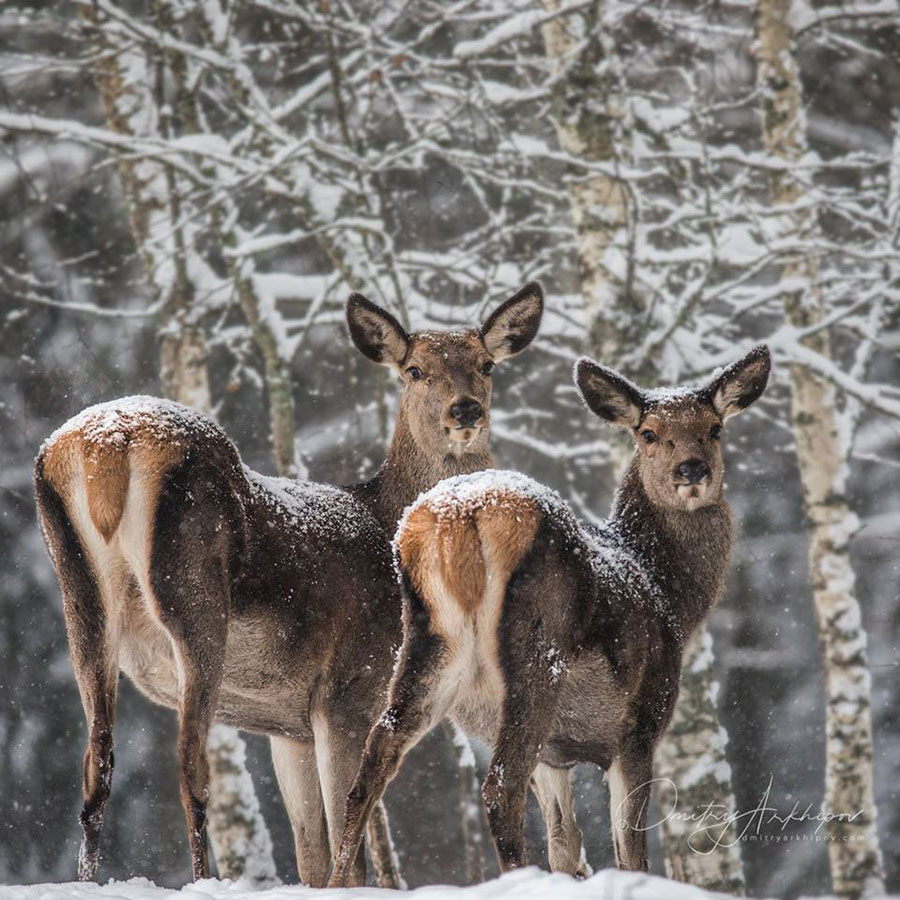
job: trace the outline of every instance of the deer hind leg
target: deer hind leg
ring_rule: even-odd
[[[616,863],[619,869],[648,871],[648,858],[646,832],[646,825],[652,778],[652,765],[653,747],[652,742],[629,738],[624,742],[621,750],[606,772],[610,790],[610,814]]]
[[[117,673],[109,673],[112,655],[107,646],[97,653],[105,659],[94,659],[94,665],[81,666],[78,681],[89,729],[89,736],[83,764],[83,806],[79,819],[82,829],[82,839],[78,859],[77,877],[79,881],[96,881],[99,859],[99,844],[105,806],[110,795],[114,765],[113,736]]]
[[[96,880],[99,860],[99,846],[104,809],[110,794],[114,763],[113,735],[118,669],[116,622],[110,622],[101,597],[101,588],[89,562],[85,549],[68,515],[64,503],[53,487],[45,480],[39,463],[36,484],[37,499],[47,541],[51,548],[63,595],[63,604],[72,661],[89,732],[83,767],[83,807],[79,817],[82,829],[82,840],[78,858],[77,879],[83,881]]]
[[[165,477],[155,516],[149,570],[149,583],[158,618],[169,634],[179,670],[180,691],[178,748],[181,797],[187,821],[193,879],[209,877],[206,819],[209,778],[209,766],[206,753],[207,735],[214,715],[223,674],[230,599],[231,540],[235,530],[223,506],[228,502],[220,478],[187,461]]]
[[[331,857],[314,743],[283,737],[270,737],[273,763],[281,792],[294,834],[297,864],[301,883],[313,887],[324,887],[327,881]]]
[[[519,688],[514,687],[507,682],[508,695],[505,712],[490,765],[482,784],[482,795],[501,872],[526,865],[524,830],[527,789],[538,761],[540,750],[549,730],[547,722],[553,711],[548,704],[537,702],[524,685]]]
[[[527,790],[539,761],[541,749],[553,727],[562,679],[560,672],[565,670],[564,660],[545,633],[541,613],[534,603],[535,582],[520,571],[511,578],[506,592],[499,639],[499,660],[505,686],[505,696],[501,721],[490,766],[483,781],[482,790],[488,820],[501,871],[526,865],[524,830]],[[547,665],[552,658],[554,666]]]
[[[532,788],[540,806],[547,830],[549,863],[552,871],[557,871],[580,877],[586,877],[591,873],[583,851],[582,835],[575,818],[572,778],[574,769],[559,769],[540,762],[535,769],[532,781]]]
[[[391,686],[387,709],[369,732],[356,776],[346,800],[346,815],[343,833],[336,856],[330,887],[345,886],[350,876],[350,865],[356,858],[370,814],[399,768],[404,755],[432,727],[445,715],[453,694],[444,689],[449,662],[446,642],[431,630],[427,611],[408,579],[404,577],[404,588],[412,610],[409,627]]]
[[[209,767],[206,751],[207,736],[214,712],[221,675],[221,667],[208,669],[209,657],[198,649],[197,642],[182,643],[177,650],[182,678],[179,718],[178,753],[180,772],[180,791],[187,822],[193,879],[197,880],[210,877],[207,840],[207,821],[206,812],[209,796]],[[224,649],[224,638],[220,644]]]

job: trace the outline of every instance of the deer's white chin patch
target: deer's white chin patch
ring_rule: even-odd
[[[466,445],[472,442],[479,434],[481,430],[481,426],[473,426],[462,428],[451,428],[447,430],[448,438],[451,444],[455,444]]]
[[[448,453],[455,457],[461,457],[473,450],[482,430],[481,426],[474,426],[467,428],[453,428],[447,429],[446,433],[448,445]]]
[[[676,493],[683,503],[687,510],[692,511],[704,505],[707,501],[708,487],[708,483],[705,481],[695,484],[679,484],[675,486]]]

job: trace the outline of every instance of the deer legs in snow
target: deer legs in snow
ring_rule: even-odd
[[[413,615],[403,653],[391,687],[388,708],[369,733],[357,775],[346,802],[346,821],[329,886],[345,886],[348,882],[350,861],[358,850],[370,814],[399,768],[404,755],[444,714],[438,692],[442,671],[447,662],[448,650],[444,641],[428,629],[427,614]]]
[[[178,753],[181,797],[187,822],[193,880],[209,877],[206,810],[209,786],[209,768],[206,750],[208,733],[216,708],[223,673],[230,593],[229,552],[218,517],[204,514],[203,494],[216,492],[211,482],[190,479],[177,470],[168,476],[158,502],[150,563],[150,584],[159,619],[171,638],[180,676]],[[192,535],[192,545],[184,546],[185,534]]]
[[[82,841],[78,859],[77,877],[79,881],[90,881],[96,878],[99,859],[99,845],[104,809],[110,793],[114,763],[113,748],[113,731],[116,695],[117,672],[111,670],[108,659],[111,655],[107,649],[101,666],[84,665],[81,659],[75,662],[78,680],[89,729],[89,737],[84,759],[83,792],[84,804],[79,818],[82,829]],[[101,661],[94,657],[94,664]]]
[[[646,824],[652,780],[653,744],[626,738],[620,753],[607,771],[607,779],[610,790],[610,815],[616,864],[619,869],[648,871],[648,860],[646,840]]]
[[[73,666],[89,732],[83,767],[83,807],[79,817],[82,829],[82,839],[78,859],[77,878],[81,881],[95,880],[99,862],[99,845],[104,809],[110,793],[113,768],[113,735],[118,669],[114,630],[109,626],[101,597],[100,587],[61,498],[50,484],[38,479],[36,488],[42,507],[45,532],[55,560],[63,594],[63,604]]]
[[[573,769],[562,769],[539,763],[534,771],[531,784],[535,796],[538,801],[546,827],[550,870],[586,878],[591,872],[583,856],[582,833],[576,822],[572,784]]]

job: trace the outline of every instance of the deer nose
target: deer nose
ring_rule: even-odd
[[[689,485],[698,483],[708,476],[710,471],[707,463],[703,460],[695,458],[687,460],[678,465],[676,471],[677,475],[685,479]]]
[[[463,428],[472,426],[483,416],[483,410],[481,405],[476,401],[472,399],[463,399],[453,404],[450,409],[451,416],[457,422],[458,426]]]

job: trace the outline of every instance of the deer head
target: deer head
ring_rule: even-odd
[[[770,355],[767,347],[759,346],[724,370],[704,387],[649,391],[641,389],[619,374],[588,359],[579,360],[575,369],[576,383],[588,407],[601,418],[632,433],[636,447],[636,464],[647,497],[656,505],[666,508],[689,511],[720,502],[724,475],[721,447],[724,422],[755,402],[765,389],[770,369]]]
[[[536,335],[543,311],[543,294],[539,284],[531,282],[498,307],[480,328],[462,331],[424,331],[407,333],[394,317],[359,294],[352,294],[346,307],[351,337],[358,349],[368,358],[391,369],[399,376],[402,386],[398,424],[408,428],[417,447],[428,456],[452,455],[458,457],[487,451],[492,375],[495,364],[524,350]]]

